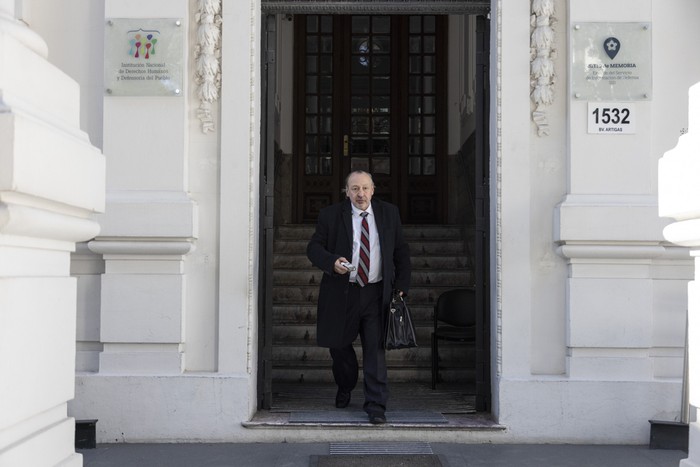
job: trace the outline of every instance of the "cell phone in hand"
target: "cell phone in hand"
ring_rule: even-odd
[[[352,263],[346,262],[341,262],[340,264],[350,271],[355,271],[356,269],[356,268]]]

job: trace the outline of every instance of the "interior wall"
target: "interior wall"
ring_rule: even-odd
[[[280,225],[292,223],[293,183],[294,176],[293,155],[293,144],[294,72],[294,15],[277,15],[277,77],[276,102],[277,144],[275,159],[275,187],[274,210],[274,225]]]
[[[448,124],[448,187],[448,223],[463,226],[473,224],[473,209],[469,186],[473,184],[474,147],[474,134],[476,119],[475,111],[476,29],[476,17],[467,15],[451,15],[448,22]]]

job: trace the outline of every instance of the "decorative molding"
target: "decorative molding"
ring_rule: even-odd
[[[531,99],[534,104],[534,109],[532,113],[532,119],[537,127],[538,136],[548,136],[550,131],[545,107],[552,104],[554,97],[553,87],[555,74],[553,60],[556,56],[554,45],[555,34],[552,25],[557,21],[554,17],[554,0],[532,0],[531,14]]]
[[[255,109],[261,109],[257,104],[259,88],[252,87],[249,97],[250,108],[249,129],[248,182],[250,187],[248,209],[248,235],[251,240],[248,243],[248,282],[247,286],[248,298],[248,311],[247,341],[246,374],[252,375],[257,365],[255,358],[257,342],[257,327],[251,323],[256,323],[257,315],[258,291],[257,287],[258,271],[258,254],[260,247],[257,228],[258,222],[259,206],[254,201],[259,195],[256,191],[259,181],[259,175],[256,169],[260,152],[258,147],[259,125],[258,116],[255,115]],[[255,70],[260,69],[261,51],[257,51],[258,44],[262,45],[260,31],[256,25],[261,23],[261,15],[258,9],[256,0],[250,0],[249,59],[250,66],[249,73],[252,83],[256,74]]]
[[[221,86],[221,68],[220,64],[221,52],[221,0],[198,0],[198,9],[195,19],[198,24],[197,33],[197,44],[195,48],[195,57],[196,63],[195,82],[199,85],[198,92],[200,103],[197,115],[201,122],[201,128],[203,133],[214,131],[215,125],[211,113],[211,105],[218,99]]]
[[[87,245],[91,252],[104,255],[130,255],[135,256],[140,255],[157,256],[155,255],[174,256],[184,256],[191,252],[194,248],[194,244],[184,239],[171,241],[155,241],[148,239],[130,239],[123,240],[113,240],[109,241],[101,240],[96,240],[90,241]]]
[[[47,250],[74,251],[74,243],[88,240],[95,237],[99,233],[100,227],[96,221],[88,217],[89,212],[78,209],[69,209],[57,210],[59,203],[44,200],[43,206],[40,202],[35,206],[16,204],[0,196],[0,244]]]
[[[263,13],[270,14],[404,14],[487,14],[490,10],[490,1],[478,0],[452,0],[430,1],[411,0],[359,1],[347,0],[343,1],[295,0],[262,0],[261,5]]]
[[[630,242],[627,244],[599,244],[595,243],[583,244],[567,244],[560,246],[557,250],[558,254],[570,260],[614,260],[618,261],[627,260],[651,260],[663,256],[666,252],[666,248],[659,244],[653,245],[649,245],[639,242]]]
[[[700,218],[695,218],[675,222],[667,226],[663,232],[665,238],[669,241],[675,244],[692,248],[695,250],[700,246]],[[692,256],[700,256],[700,252],[694,251]]]

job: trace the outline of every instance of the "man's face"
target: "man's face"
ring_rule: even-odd
[[[371,179],[368,174],[352,174],[348,180],[346,190],[347,196],[355,207],[364,211],[369,207],[374,191],[374,187]]]

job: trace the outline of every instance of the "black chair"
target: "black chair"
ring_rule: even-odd
[[[434,308],[434,329],[431,335],[432,377],[432,389],[435,389],[438,378],[439,365],[438,342],[442,340],[454,342],[475,344],[476,314],[475,291],[471,289],[454,289],[441,293]]]

